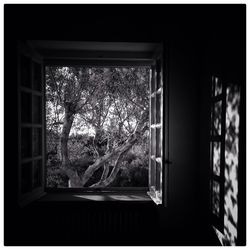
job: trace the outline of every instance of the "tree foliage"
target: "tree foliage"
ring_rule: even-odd
[[[67,176],[69,180],[69,186],[76,187],[90,186],[89,182],[99,168],[99,175],[91,185],[92,187],[113,185],[117,176],[121,176],[128,172],[128,168],[134,168],[142,166],[139,162],[143,162],[143,158],[147,158],[148,115],[149,75],[149,68],[144,67],[128,68],[97,68],[75,67],[46,67],[46,112],[47,134],[47,145],[48,167],[52,166],[57,166],[57,175]],[[140,154],[133,153],[135,147],[139,148]],[[127,158],[132,155],[133,160],[128,163]],[[147,164],[142,165],[145,169]],[[50,160],[53,158],[54,163]]]

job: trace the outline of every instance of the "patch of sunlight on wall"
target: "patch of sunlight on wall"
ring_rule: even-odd
[[[237,235],[238,211],[237,197],[238,195],[238,169],[239,147],[239,131],[240,117],[239,113],[240,99],[240,90],[238,86],[230,85],[226,91],[226,120],[225,143],[225,169],[224,173],[225,177],[225,185],[224,208],[224,232],[223,236],[217,229],[216,233],[221,242],[223,242],[223,245],[236,245]]]

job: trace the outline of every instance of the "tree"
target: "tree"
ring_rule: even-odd
[[[46,67],[47,126],[47,130],[53,130],[60,134],[61,170],[70,178],[70,187],[83,187],[87,182],[94,172],[103,166],[103,173],[100,180],[91,187],[108,186],[115,178],[124,156],[129,150],[139,139],[147,129],[148,115],[148,95],[149,69],[141,68],[93,68],[71,67]],[[76,171],[71,168],[70,158],[68,152],[68,142],[73,123],[79,126],[91,127],[95,132],[95,136],[92,143],[95,150],[95,162],[89,166],[83,175],[79,175]],[[106,164],[111,161],[115,161],[114,166],[110,174],[108,164]]]

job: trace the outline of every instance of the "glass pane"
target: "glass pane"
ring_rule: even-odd
[[[150,98],[151,102],[151,124],[155,124],[156,123],[155,118],[155,97],[152,97]]]
[[[151,159],[150,171],[150,175],[149,177],[150,181],[149,185],[150,183],[150,187],[155,187],[156,183],[156,165],[155,160]]]
[[[31,95],[30,93],[22,92],[21,93],[21,121],[24,123],[30,123],[31,121]]]
[[[151,155],[156,156],[156,130],[155,128],[151,128]]]
[[[36,95],[33,95],[33,122],[36,123],[41,123],[42,109],[42,104],[41,97]]]
[[[219,176],[220,174],[220,160],[221,152],[220,154],[221,150],[221,143],[219,142],[214,142],[213,145],[213,172],[214,174]]]
[[[160,181],[161,177],[161,163],[157,162],[156,163],[156,190],[159,191],[160,191],[160,185],[161,179]]]
[[[27,163],[23,164],[22,163],[21,174],[21,192],[24,193],[28,192],[32,190],[32,162]]]
[[[222,83],[218,77],[216,77],[214,78],[215,84],[215,90],[214,88],[215,92],[214,91],[215,96],[216,96],[222,93]]]
[[[21,61],[20,59],[21,66],[20,64],[21,70],[21,75],[20,79],[21,81],[21,85],[29,88],[31,87],[31,63],[30,58],[29,58],[25,56],[21,56]]]
[[[161,94],[157,94],[156,97],[156,122],[157,124],[161,123]]]
[[[213,180],[212,191],[212,210],[215,215],[219,216],[220,204],[220,186],[218,182],[214,181]]]
[[[214,135],[221,135],[221,124],[222,108],[222,101],[219,101],[214,104],[214,122],[213,120],[214,128]]]
[[[21,157],[24,158],[31,157],[32,155],[32,129],[30,128],[22,128],[21,133]]]
[[[154,67],[152,70],[151,88],[151,94],[155,92],[156,88],[155,84],[156,86],[156,72]]]
[[[161,72],[158,72],[157,75],[157,91],[161,86]]]
[[[34,72],[33,79],[33,89],[40,91],[41,89],[42,81],[41,66],[39,63],[33,62],[33,68]]]
[[[35,188],[41,186],[42,184],[42,160],[37,160],[35,161],[34,162],[34,169],[33,167],[34,173],[34,179],[33,177],[34,182],[34,186]]]
[[[40,128],[34,128],[33,131],[33,156],[36,156],[41,155],[42,149],[42,129]]]
[[[161,157],[161,128],[156,128],[156,157]]]

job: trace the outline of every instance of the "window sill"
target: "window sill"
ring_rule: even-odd
[[[106,192],[102,193],[98,192],[88,193],[75,193],[77,192],[71,193],[60,193],[52,192],[54,193],[49,193],[45,195],[39,199],[39,202],[68,202],[66,201],[75,202],[86,202],[106,201],[110,202],[114,201],[123,202],[147,202],[152,201],[146,192],[122,192],[124,193],[118,192]]]

